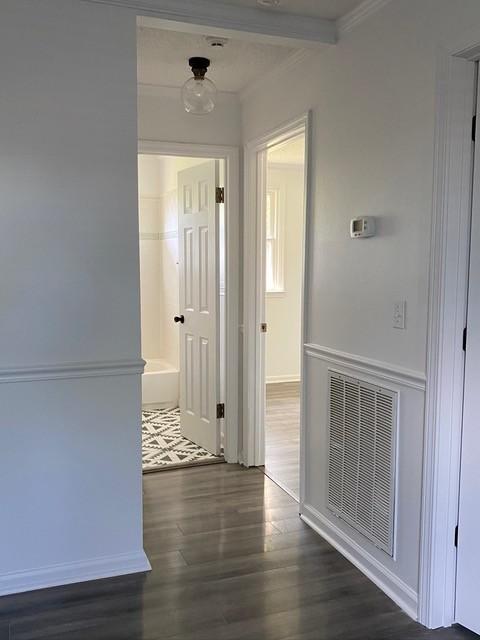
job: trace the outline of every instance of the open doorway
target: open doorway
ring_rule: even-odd
[[[224,403],[225,381],[225,295],[220,295],[225,283],[225,209],[220,185],[224,183],[224,160],[208,158],[180,157],[154,154],[140,154],[138,159],[142,353],[146,366],[142,381],[142,460],[144,472],[223,461],[222,416],[218,409]]]
[[[300,487],[300,398],[302,337],[301,339],[304,216],[305,152],[305,137],[303,133],[291,139],[270,148],[267,153],[265,208],[265,302],[266,339],[265,359],[265,473],[298,500]]]
[[[305,341],[304,314],[305,268],[309,202],[308,158],[309,114],[305,115],[248,144],[246,150],[246,197],[244,246],[245,256],[245,363],[244,446],[248,465],[262,467],[266,474],[299,502],[302,498],[302,450],[303,444],[302,387],[303,350]]]

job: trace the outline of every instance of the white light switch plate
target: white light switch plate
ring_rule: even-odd
[[[406,305],[406,301],[399,301],[394,303],[393,314],[393,327],[399,329],[405,329]]]

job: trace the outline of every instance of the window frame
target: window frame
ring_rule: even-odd
[[[265,214],[265,294],[269,297],[279,297],[284,296],[286,292],[285,281],[285,190],[281,187],[276,187],[268,185],[266,191]],[[274,217],[274,235],[270,239],[267,235],[268,227],[267,223],[268,199],[271,194],[274,194],[275,209],[273,213]],[[271,281],[269,284],[268,269],[268,254],[272,255],[271,271],[272,275]],[[268,251],[268,244],[272,245],[272,251]]]

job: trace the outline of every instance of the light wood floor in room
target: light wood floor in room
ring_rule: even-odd
[[[276,383],[266,385],[266,412],[265,435],[265,473],[271,478],[285,488],[298,500],[299,494],[299,452],[300,430],[300,383]]]
[[[359,571],[299,519],[297,503],[258,469],[247,470],[236,465],[220,464],[144,476],[145,518],[145,548],[154,570],[150,573],[116,578],[0,598],[0,640],[219,640],[456,640],[475,637],[459,629],[428,632],[405,615]]]

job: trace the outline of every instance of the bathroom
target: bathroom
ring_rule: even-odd
[[[190,464],[219,461],[220,457],[212,454],[184,437],[181,432],[180,389],[181,384],[180,325],[178,321],[182,312],[180,301],[180,274],[178,181],[180,172],[209,163],[218,164],[218,179],[222,180],[223,162],[200,158],[169,156],[145,153],[138,156],[139,225],[141,302],[141,340],[142,356],[146,363],[142,381],[143,449],[143,462],[144,472]],[[224,297],[222,284],[223,242],[223,204],[218,208],[216,252],[218,275],[219,352],[222,350],[223,336]],[[221,382],[222,359],[219,357]]]

